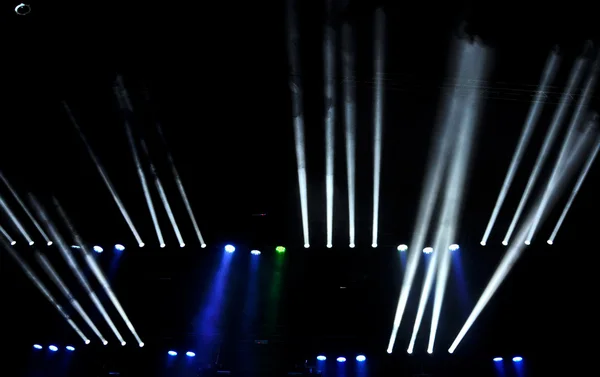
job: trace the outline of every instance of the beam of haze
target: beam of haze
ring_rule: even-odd
[[[79,328],[53,296],[35,273],[14,249],[4,240],[0,238],[0,243],[4,248],[20,267],[28,278],[29,278],[36,287],[60,314],[70,326],[87,345],[90,341]]]
[[[552,147],[562,124],[568,113],[569,104],[573,93],[577,87],[581,79],[586,60],[578,58],[574,66],[571,71],[568,81],[566,90],[561,96],[558,108],[555,110],[551,124],[545,138],[541,149],[536,160],[533,170],[530,176],[517,208],[513,216],[511,223],[502,243],[507,245],[515,229],[539,175],[542,171],[542,167],[550,153]]]
[[[335,83],[336,65],[335,53],[336,49],[335,38],[336,33],[331,20],[331,13],[333,4],[333,0],[327,0],[326,4],[328,15],[328,23],[325,27],[324,46],[325,103],[325,138],[326,160],[325,172],[326,188],[326,227],[327,247],[332,247],[333,237],[333,217],[334,195],[334,177],[335,143],[336,101],[336,87]]]
[[[564,164],[571,152],[571,144],[577,130],[586,114],[588,105],[594,92],[598,76],[598,71],[600,67],[600,53],[592,66],[590,73],[582,94],[579,100],[568,129],[566,138],[563,143],[558,157],[553,168],[550,179],[545,188],[542,198],[542,203],[538,210],[537,216],[534,220],[529,232],[527,240],[529,242],[533,239],[534,235],[537,230],[539,223],[538,219],[543,207],[548,199],[553,188],[554,182],[562,170]]]
[[[30,245],[34,244],[31,238],[21,223],[5,201],[3,197],[0,194],[0,205],[11,220],[15,226],[21,234],[27,241],[29,245]]]
[[[112,303],[117,311],[140,346],[141,347],[143,343],[125,312],[121,304],[93,255],[88,248],[76,230],[72,222],[68,217],[66,213],[56,198],[52,198],[56,208],[70,232],[76,244],[80,246],[79,250],[81,251],[88,266],[102,287],[105,293]]]
[[[51,236],[57,244],[59,252],[73,273],[88,296],[120,342],[123,344],[124,340],[100,301],[96,294],[93,290],[87,278],[83,273],[72,253],[70,247],[68,247],[62,236],[58,232],[55,226],[50,219],[46,212],[32,194],[29,194],[29,198],[32,205]]]
[[[383,139],[383,120],[384,98],[383,81],[385,65],[385,12],[381,9],[377,9],[375,13],[374,70],[375,81],[374,94],[373,144],[373,211],[372,234],[372,246],[377,246],[379,229],[379,215],[381,170]]]
[[[300,202],[304,244],[305,248],[310,246],[308,211],[308,203],[306,163],[303,98],[303,91],[301,83],[301,71],[299,53],[299,46],[300,38],[297,17],[297,0],[287,0],[287,13],[286,18],[288,30],[288,39],[287,44],[289,64],[291,71],[289,84],[292,95],[293,118],[294,128],[295,149],[296,155]]]
[[[537,211],[537,207],[541,206],[541,198],[540,198],[529,215],[518,233],[516,238],[510,246],[502,259],[483,292],[459,333],[448,350],[449,353],[453,353],[468,331],[502,283],[526,247],[524,243],[529,229],[529,224],[533,221]],[[574,158],[570,160],[567,167],[557,179],[556,185],[550,196],[549,203],[554,203],[554,202],[575,170],[576,165],[580,162],[581,158],[585,151],[585,139],[590,137],[589,132],[581,136],[581,142],[578,142],[573,150]],[[544,211],[542,211],[542,222],[548,214],[551,206],[552,205],[546,205]]]
[[[424,191],[421,196],[414,230],[409,247],[409,252],[406,270],[403,279],[391,335],[388,345],[387,352],[392,353],[395,341],[403,316],[416,273],[424,244],[433,215],[436,201],[441,188],[444,172],[449,159],[453,142],[457,133],[457,125],[462,114],[461,102],[456,92],[451,97],[444,99],[435,131],[432,137],[432,146],[424,178]],[[464,47],[461,41],[455,42],[453,57],[456,56],[456,61],[452,62],[451,70],[455,71],[460,78],[464,73],[465,60]]]
[[[31,221],[47,243],[49,246],[52,242],[38,222],[21,199],[15,190],[10,183],[6,178],[0,171],[0,178],[9,190],[14,198],[18,203]]]
[[[572,191],[567,203],[564,208],[558,220],[548,241],[549,245],[553,243],[558,232],[568,212],[572,205],[574,200],[582,185],[600,149],[600,140],[597,140],[594,148],[592,152],[589,156],[583,169],[579,176],[577,181]]]
[[[523,156],[542,112],[547,89],[554,79],[559,65],[559,57],[556,50],[550,54],[547,60],[537,92],[529,110],[518,144],[513,156],[507,173],[497,200],[481,241],[481,245],[485,245],[488,239],[506,197]]]
[[[99,160],[93,151],[87,139],[83,133],[69,106],[63,101],[63,106],[72,124],[78,133],[98,171],[106,186],[111,194],[121,213],[129,227],[140,247],[145,246],[127,211],[123,203],[117,193],[104,168],[100,163]]]

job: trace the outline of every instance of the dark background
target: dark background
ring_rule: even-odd
[[[353,1],[337,16],[354,24],[357,37],[357,248],[347,249],[347,207],[343,124],[338,116],[334,249],[325,249],[324,121],[322,36],[325,17],[321,0],[299,7],[307,143],[311,248],[303,249],[286,50],[285,3],[196,3],[46,2],[32,2],[32,14],[18,18],[7,2],[0,11],[3,59],[0,168],[20,194],[34,193],[48,209],[54,195],[69,213],[86,242],[106,247],[99,260],[108,271],[112,257],[111,245],[122,242],[126,247],[111,282],[147,347],[138,350],[131,338],[124,349],[113,338],[107,349],[94,344],[71,355],[71,375],[96,377],[118,369],[125,375],[153,375],[163,371],[166,350],[190,348],[198,334],[193,321],[201,306],[224,244],[235,244],[224,323],[235,324],[244,301],[249,249],[262,249],[259,297],[265,306],[278,244],[287,246],[279,319],[274,330],[257,319],[250,334],[238,334],[228,325],[222,334],[223,363],[235,368],[233,353],[252,348],[257,335],[271,342],[261,349],[261,362],[280,372],[319,353],[369,356],[372,375],[492,375],[492,356],[525,356],[529,375],[583,371],[591,364],[597,331],[595,235],[599,168],[593,168],[552,248],[544,243],[564,205],[564,197],[453,356],[446,352],[505,251],[500,242],[519,200],[556,105],[547,104],[487,247],[478,246],[517,143],[530,104],[526,94],[535,89],[550,48],[559,45],[562,59],[555,90],[559,91],[587,39],[598,43],[598,29],[592,5],[565,4],[530,6],[508,2],[473,5]],[[478,36],[495,51],[489,85],[496,89],[487,96],[458,237],[466,294],[460,294],[460,278],[453,267],[433,357],[424,353],[431,308],[426,313],[414,357],[405,354],[419,294],[413,291],[393,356],[385,354],[402,275],[396,244],[410,242],[431,138],[447,72],[450,41],[465,19],[468,33]],[[32,343],[80,344],[80,340],[27,280],[5,252],[1,262],[2,341],[8,353],[1,357],[8,368],[23,368],[16,375],[27,375],[35,365],[39,375],[67,375],[58,366],[63,360],[29,359]],[[117,74],[122,75],[134,101],[137,119],[135,133],[145,135],[187,245],[180,249],[155,194],[154,198],[167,247],[158,247],[111,87]],[[379,249],[370,249],[372,198],[372,19],[376,6],[383,6],[387,14],[386,92]],[[68,101],[82,129],[108,173],[147,246],[140,250],[60,104]],[[153,126],[159,120],[208,246],[201,250],[169,170],[166,155]],[[9,201],[40,247],[48,255],[89,313],[96,313],[53,247],[47,248],[15,203]],[[30,262],[32,253],[4,216],[0,222],[19,242],[18,251]],[[127,338],[128,331],[118,320],[120,330]],[[590,105],[598,111],[597,96]],[[414,280],[420,290],[421,274]]]

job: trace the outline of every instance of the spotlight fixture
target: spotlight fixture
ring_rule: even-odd
[[[503,358],[501,357],[496,357],[492,360],[495,362],[502,362],[503,360]]]
[[[140,342],[139,345],[140,348],[144,347],[145,344],[142,342]]]
[[[193,352],[191,351],[187,351],[189,352],[186,352],[186,356],[189,357],[194,357],[197,355]]]
[[[201,246],[201,248],[205,248],[208,246],[204,243],[202,243]]]
[[[54,243],[52,241],[47,241],[47,246],[50,246]]]
[[[145,246],[145,243],[141,242],[140,244],[139,242],[139,246],[140,248]]]
[[[433,248],[431,247],[427,247],[423,249],[423,253],[427,254],[431,254],[433,252]]]
[[[224,249],[225,249],[225,251],[229,253],[233,253],[235,251],[235,247],[233,245],[227,244],[229,245],[226,245]]]
[[[262,253],[258,250],[252,250],[251,253],[253,255],[259,255]]]
[[[75,348],[72,346],[67,346],[65,347],[66,349],[67,350],[72,352],[75,351]]]
[[[363,355],[358,355],[356,358],[357,361],[360,362],[364,362],[366,359],[367,358]]]
[[[338,357],[337,360],[337,362],[341,363],[346,362],[346,358],[344,357]]]
[[[286,250],[287,249],[283,246],[277,246],[275,250],[279,253],[284,253]]]
[[[122,251],[126,248],[124,246],[120,244],[116,244],[115,247],[116,250],[118,251]]]
[[[304,248],[308,248],[311,246],[307,243],[305,243],[304,246]]]
[[[322,355],[318,355],[320,356],[317,356],[317,360],[321,361],[325,361],[327,359],[326,356]]]
[[[169,352],[168,350],[168,355],[173,356],[177,356],[177,352],[172,350],[170,350]]]
[[[48,348],[49,350],[53,352],[57,352],[58,351],[58,347],[57,347],[54,345],[50,345]]]
[[[34,241],[30,241],[29,244],[30,246],[34,245]]]
[[[38,344],[34,344],[33,347],[35,349],[40,350],[44,348],[42,346]]]
[[[449,246],[449,250],[451,251],[455,251],[459,249],[460,248],[458,244],[453,244]]]
[[[519,356],[514,356],[516,357],[513,357],[512,361],[515,362],[522,362],[523,360],[523,358]]]
[[[97,253],[101,253],[103,252],[103,248],[99,246],[93,246],[93,250]]]
[[[403,252],[408,250],[408,246],[404,244],[402,244],[397,247],[397,250]]]

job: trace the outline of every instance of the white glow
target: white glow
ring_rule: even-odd
[[[530,241],[528,240],[527,239],[524,243],[526,244],[524,245],[530,245]]]
[[[202,245],[201,243],[201,248],[206,248],[207,246],[207,245],[203,243]]]
[[[486,242],[482,241],[480,243],[481,246],[486,246]]]
[[[13,240],[12,242],[11,240],[11,245],[15,245],[16,243],[17,242]]]
[[[162,243],[161,245],[160,243],[160,248],[162,248],[166,247],[166,244]]]
[[[86,339],[85,342],[85,344],[89,344],[92,342],[88,339]]]
[[[180,247],[183,247],[181,248],[185,247],[185,243],[180,243]]]
[[[105,347],[108,343],[109,342],[105,340],[103,343],[104,346],[105,344]]]
[[[403,252],[408,250],[408,246],[404,244],[402,244],[397,247],[397,250]]]
[[[508,241],[507,240],[503,240],[502,243],[502,245],[507,246],[508,245]]]
[[[123,340],[121,343],[122,346],[125,346],[126,344],[125,340],[124,342]]]
[[[48,241],[47,244],[47,246],[50,246],[54,243],[52,241]]]
[[[449,250],[451,251],[455,251],[459,249],[460,248],[458,244],[453,244],[449,246]]]
[[[30,245],[34,245],[34,241],[29,241],[29,245],[32,246]]]
[[[354,242],[353,244],[352,242],[349,246],[350,248],[354,248],[355,246]]]
[[[371,248],[377,248],[378,245],[375,243],[374,242],[371,246],[373,247]]]
[[[433,252],[433,248],[431,247],[426,247],[423,249],[423,253],[427,254],[431,254]]]
[[[326,244],[327,248],[332,248],[332,244],[327,244],[327,246]]]
[[[145,344],[142,342],[140,343],[139,344],[140,349],[141,348],[144,347]]]
[[[547,244],[552,245],[553,245],[553,241],[551,240],[547,240]]]
[[[140,244],[139,242],[139,247],[144,247],[145,245],[145,243],[141,242]]]
[[[305,243],[304,246],[304,248],[308,248],[311,246],[307,243]]]

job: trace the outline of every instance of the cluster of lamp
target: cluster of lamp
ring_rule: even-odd
[[[224,248],[225,252],[230,253],[232,253],[236,251],[236,247],[230,244],[227,244]],[[277,246],[274,250],[278,253],[284,253],[287,249],[283,246]],[[261,251],[256,249],[254,249],[249,252],[253,255],[261,255]]]
[[[357,355],[356,357],[356,361],[361,362],[367,361],[366,360],[366,356],[362,355]],[[336,359],[336,361],[339,363],[343,363],[347,361],[347,360],[345,357],[341,356]],[[327,357],[323,355],[316,356],[318,361],[326,361],[327,359]]]
[[[53,345],[49,345],[48,348],[51,352],[56,352],[60,349],[57,346]],[[75,351],[75,348],[73,346],[69,345],[65,347],[66,350],[71,352]],[[43,346],[39,344],[34,344],[33,347],[36,350],[42,350],[43,348]]]
[[[171,351],[168,351],[168,355],[174,357],[178,355],[178,352],[173,350],[169,350]],[[187,351],[185,355],[188,357],[194,357],[196,356],[195,352],[191,351]]]
[[[404,244],[402,244],[397,247],[398,252],[399,251],[404,252],[408,250],[408,246]],[[432,253],[434,249],[431,247],[426,247],[423,249],[423,253],[426,254],[430,254]],[[460,248],[458,244],[453,244],[449,246],[449,250],[451,251],[455,251],[459,249]]]
[[[513,363],[514,362],[522,362],[523,360],[524,359],[520,356],[516,356],[512,358]],[[503,362],[504,359],[501,357],[496,357],[492,360],[497,363]]]

